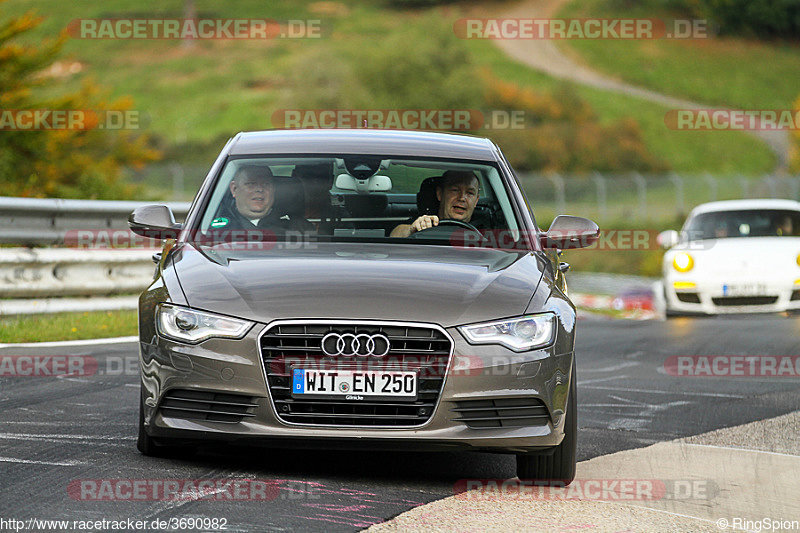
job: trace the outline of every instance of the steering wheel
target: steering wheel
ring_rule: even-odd
[[[462,228],[473,232],[480,236],[481,240],[483,240],[483,235],[475,226],[463,221],[452,219],[441,219],[437,225],[414,233],[409,236],[409,238],[450,238],[457,228]],[[446,227],[448,226],[453,226],[450,228]]]

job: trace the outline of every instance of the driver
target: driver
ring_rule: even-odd
[[[417,232],[437,226],[441,220],[450,219],[469,223],[478,200],[480,183],[476,175],[471,171],[464,171],[448,170],[441,177],[436,187],[436,196],[439,202],[439,208],[438,215],[422,215],[409,224],[400,224],[392,230],[390,237],[408,237]]]

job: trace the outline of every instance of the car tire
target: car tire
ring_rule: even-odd
[[[144,456],[159,457],[173,457],[178,455],[185,456],[189,456],[193,454],[195,450],[191,448],[178,446],[169,446],[157,443],[154,439],[147,434],[144,425],[144,393],[143,386],[141,386],[140,393],[139,417],[138,428],[137,448]]]
[[[566,486],[574,480],[576,471],[577,443],[577,414],[576,381],[575,367],[573,362],[573,369],[569,393],[564,430],[564,437],[561,443],[552,450],[517,455],[517,476],[522,480],[533,480],[539,482],[548,482]]]

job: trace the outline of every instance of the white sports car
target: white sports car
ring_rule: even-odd
[[[787,200],[732,200],[707,203],[697,206],[689,215],[680,234],[672,229],[658,235],[659,244],[668,249],[663,260],[663,297],[667,316],[685,314],[710,314],[756,312],[774,312],[800,310],[800,202]]]

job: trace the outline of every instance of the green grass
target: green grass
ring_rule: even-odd
[[[137,311],[108,311],[103,312],[63,313],[44,315],[19,316],[9,317],[0,317],[0,342],[8,343],[58,341],[63,340],[75,340],[136,335],[138,330]]]
[[[718,174],[761,174],[771,171],[775,164],[775,157],[769,148],[762,142],[743,132],[709,132],[669,130],[666,126],[663,118],[669,109],[641,99],[583,86],[576,86],[577,93],[589,102],[601,121],[610,122],[627,117],[635,118],[641,128],[645,145],[656,156],[667,162],[675,172],[708,172]],[[489,68],[500,77],[534,89],[558,91],[565,83],[533,70],[510,59],[489,40],[472,40],[468,41],[474,56],[481,65]]]
[[[197,41],[192,49],[185,49],[180,42],[169,40],[68,40],[61,61],[78,61],[83,67],[81,74],[60,79],[49,86],[52,93],[77,88],[87,75],[111,90],[111,97],[133,96],[134,107],[145,115],[143,126],[170,146],[200,145],[209,155],[200,162],[209,165],[226,138],[239,131],[272,128],[271,113],[291,99],[293,88],[289,85],[295,58],[316,49],[328,48],[344,58],[352,50],[370,46],[394,32],[410,32],[418,12],[387,11],[380,0],[365,3],[352,0],[340,2],[343,12],[330,15],[317,11],[311,0],[275,0],[266,4],[259,0],[245,0],[230,5],[207,0],[195,0],[199,16],[231,18],[322,19],[326,35],[319,39],[252,41]],[[666,130],[663,119],[666,109],[631,97],[579,86],[576,91],[592,105],[601,121],[609,122],[632,116],[640,125],[647,149],[678,172],[698,172],[758,174],[772,170],[775,157],[761,142],[739,132],[678,132]],[[52,0],[10,0],[4,4],[4,13],[20,13],[32,8],[45,16],[45,22],[27,37],[34,40],[55,36],[75,18],[166,16],[181,18],[184,0],[167,0],[151,8],[133,0],[111,0],[98,4],[80,5]],[[490,68],[499,76],[535,90],[558,91],[562,83],[507,58],[491,41],[463,40],[479,66]],[[169,158],[174,161],[198,163],[198,157],[178,152]],[[441,15],[455,20],[464,14],[453,4]],[[187,190],[202,179],[202,175],[185,177]],[[695,82],[700,86],[708,85],[705,76]]]
[[[747,39],[710,37],[706,39],[596,40],[564,40],[557,42],[564,49],[578,54],[586,64],[619,78],[670,95],[708,104],[748,109],[787,109],[800,95],[800,86],[797,75],[800,70],[800,43],[765,42]],[[652,7],[645,7],[630,1],[622,9],[621,2],[608,0],[576,0],[567,5],[558,16],[565,18],[654,18],[669,19],[681,16],[664,11],[655,12]]]

